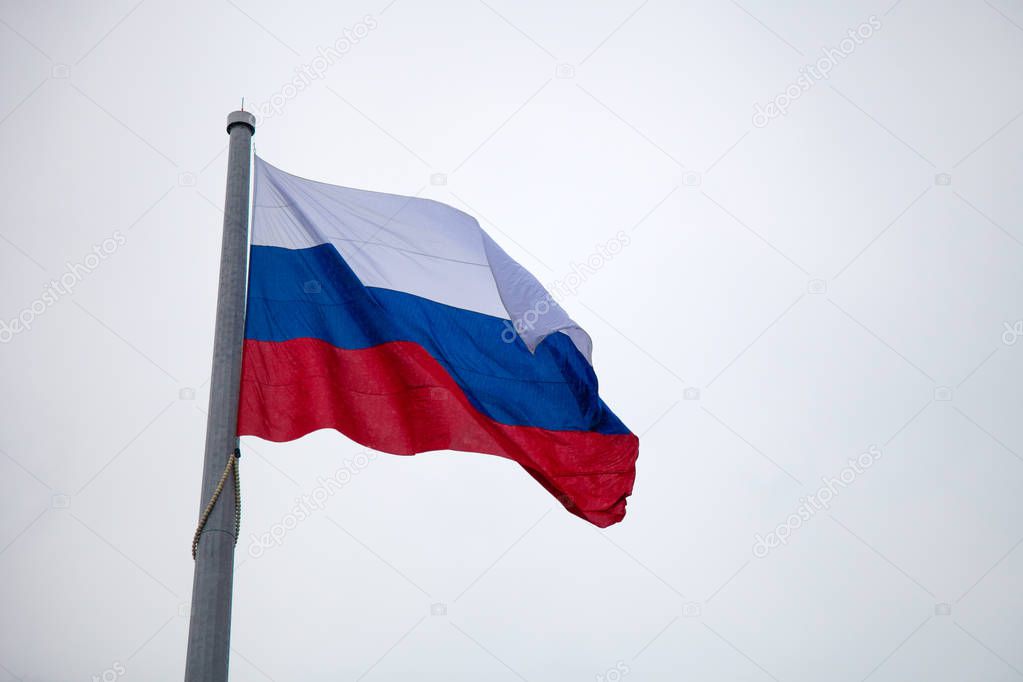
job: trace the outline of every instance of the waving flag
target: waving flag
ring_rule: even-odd
[[[369,448],[400,455],[446,449],[498,455],[516,461],[574,514],[602,527],[621,521],[634,482],[638,440],[598,397],[589,336],[567,316],[535,278],[511,258],[465,213],[434,201],[332,186],[287,174],[256,157],[251,246],[238,434],[285,442],[322,428],[333,428]]]

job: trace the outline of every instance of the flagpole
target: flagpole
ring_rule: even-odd
[[[251,139],[255,132],[255,116],[242,110],[232,112],[227,119],[227,131],[230,137],[213,359],[200,508],[201,515],[214,495],[238,444],[237,421],[244,323],[248,236]],[[185,682],[226,682],[228,674],[234,557],[236,538],[236,492],[233,479],[219,486],[219,495],[197,539],[185,675]],[[237,468],[229,474],[237,476]]]

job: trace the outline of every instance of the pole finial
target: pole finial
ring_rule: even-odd
[[[244,103],[245,99],[243,96],[241,99],[241,104],[240,109],[241,111],[245,111],[244,107]]]
[[[241,124],[249,128],[250,132],[254,135],[256,126],[256,117],[250,112],[239,110],[229,114],[227,118],[227,131],[229,134],[233,126]]]

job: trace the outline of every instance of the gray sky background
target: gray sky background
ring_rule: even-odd
[[[622,230],[629,246],[591,274],[563,304],[592,335],[603,397],[641,438],[638,478],[625,523],[601,532],[567,513],[513,462],[463,452],[376,458],[332,431],[280,446],[246,438],[242,463],[243,520],[235,587],[232,680],[745,680],[1018,680],[1023,678],[1023,430],[1020,419],[1023,347],[1023,5],[1005,0],[837,2],[518,2],[486,0],[275,3],[130,0],[101,3],[0,2],[0,183],[0,377],[0,681],[173,680],[182,676],[210,363],[226,161],[224,119],[244,95],[251,111],[270,103],[254,138],[259,154],[284,170],[331,183],[437,199],[473,213],[499,243],[545,282],[560,281]],[[299,92],[284,87],[347,32],[358,38]],[[297,522],[292,511],[302,495],[326,497],[324,508]],[[363,462],[338,491],[322,485],[347,461]],[[798,517],[807,496],[832,498],[827,508]],[[782,94],[784,115],[753,117]],[[47,290],[69,272],[73,291]],[[829,77],[801,68],[828,60]],[[863,453],[868,466],[844,469]]]

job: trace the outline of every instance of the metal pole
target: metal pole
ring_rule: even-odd
[[[234,111],[227,118],[227,130],[230,137],[220,270],[210,395],[200,509],[200,514],[213,495],[215,487],[238,443],[237,421],[244,324],[248,235],[251,137],[255,134],[255,118],[250,112]],[[201,535],[195,561],[185,678],[185,682],[226,682],[228,674],[235,536],[235,490],[231,480],[223,489]]]

